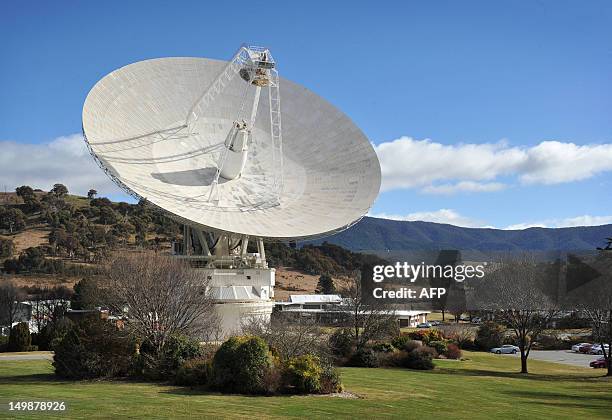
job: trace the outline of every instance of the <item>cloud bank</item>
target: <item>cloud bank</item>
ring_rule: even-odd
[[[408,137],[403,137],[376,145],[375,149],[381,163],[382,175],[382,184],[381,191],[415,188],[429,194],[451,194],[461,192],[489,192],[502,190],[507,186],[500,182],[492,182],[501,177],[516,179],[521,184],[540,184],[549,185],[584,180],[608,171],[612,171],[612,144],[579,145],[555,141],[544,141],[533,147],[510,147],[506,142],[477,144],[446,145],[428,140],[418,140]]]
[[[82,135],[77,134],[57,138],[50,142],[38,144],[27,144],[10,141],[0,141],[0,189],[10,191],[21,185],[29,185],[34,188],[39,188],[46,191],[50,190],[54,183],[62,183],[66,185],[71,193],[85,195],[90,188],[95,188],[101,195],[125,195],[97,166],[87,150]]]
[[[515,224],[504,227],[496,227],[479,220],[463,215],[453,209],[438,209],[440,210],[416,212],[403,215],[380,213],[373,213],[367,214],[371,217],[381,218],[404,221],[421,221],[454,225],[457,226],[473,228],[489,228],[509,230],[521,230],[534,227],[551,228],[555,228],[585,226],[596,226],[608,224],[612,224],[612,216],[603,216],[583,215],[574,217],[551,219],[539,221]]]

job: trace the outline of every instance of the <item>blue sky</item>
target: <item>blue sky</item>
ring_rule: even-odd
[[[269,46],[275,55],[282,76],[309,87],[348,114],[376,146],[383,169],[383,189],[370,214],[397,218],[430,220],[472,226],[521,227],[531,225],[559,226],[612,223],[612,2],[525,1],[521,2],[272,2],[163,2],[3,1],[0,5],[0,185],[9,189],[26,182],[46,189],[57,179],[80,193],[90,185],[118,199],[118,193],[78,148],[82,105],[89,89],[107,73],[126,64],[148,58],[168,56],[198,56],[228,59],[242,42]]]

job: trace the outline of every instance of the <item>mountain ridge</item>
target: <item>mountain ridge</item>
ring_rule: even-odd
[[[490,228],[470,228],[432,222],[416,221],[401,221],[367,216],[347,230],[325,238],[306,242],[318,244],[324,241],[342,246],[353,251],[428,250],[453,249],[480,251],[561,251],[594,250],[603,244],[606,237],[612,236],[612,224],[605,225],[558,228],[545,228],[535,227],[522,230],[506,230]]]

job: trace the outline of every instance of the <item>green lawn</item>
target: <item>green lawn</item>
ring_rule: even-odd
[[[536,361],[530,362],[531,374],[525,377],[515,373],[518,367],[518,359],[481,353],[466,353],[467,361],[438,361],[435,371],[421,372],[408,370],[347,368],[342,369],[343,381],[348,391],[359,395],[361,399],[347,399],[323,396],[297,397],[253,397],[212,394],[173,386],[122,381],[70,382],[55,380],[48,361],[0,361],[0,401],[4,404],[11,400],[64,400],[69,408],[69,412],[57,418],[132,418],[143,416],[150,418],[211,417],[248,417],[271,418],[277,417],[402,418],[556,418],[609,418],[612,411],[612,380],[602,378],[603,370],[592,370]],[[54,418],[47,413],[38,417]],[[0,418],[9,413],[0,410]]]

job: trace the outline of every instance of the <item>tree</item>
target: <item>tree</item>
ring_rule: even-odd
[[[591,323],[593,340],[597,343],[601,345],[603,356],[606,361],[607,367],[607,372],[606,376],[612,376],[612,252],[609,246],[605,249],[599,249],[601,251],[592,264],[597,269],[597,273],[601,274],[600,281],[596,282],[581,293],[581,297],[584,302],[581,304],[582,312]],[[605,349],[607,344],[608,350]]]
[[[21,322],[12,327],[9,337],[8,346],[9,351],[18,352],[26,352],[30,350],[31,342],[31,337],[28,325],[26,322]]]
[[[0,258],[8,258],[12,257],[15,251],[15,247],[13,241],[10,239],[6,239],[0,238]]]
[[[478,328],[474,342],[475,345],[482,350],[488,351],[492,348],[502,346],[505,334],[505,328],[497,323],[491,321],[487,321]]]
[[[129,326],[137,336],[144,340],[148,340],[154,348],[156,354],[160,355],[169,337],[177,335],[201,336],[214,326],[213,302],[209,295],[207,278],[190,267],[187,262],[167,256],[160,256],[150,252],[115,255],[106,270],[107,281],[101,297],[103,303],[117,314],[127,314]]]
[[[456,342],[459,348],[465,349],[474,339],[474,334],[471,327],[467,325],[461,324],[457,324],[453,325],[443,325],[438,328],[443,332],[443,336]],[[487,350],[491,348],[489,347]]]
[[[100,208],[100,214],[99,219],[100,223],[107,225],[111,225],[116,224],[119,220],[119,215],[111,208],[113,207],[106,207],[106,206]]]
[[[18,312],[19,302],[24,298],[24,294],[10,282],[3,282],[0,286],[0,325],[12,326],[15,321]]]
[[[16,188],[16,195],[23,199],[24,204],[24,208],[26,213],[32,213],[36,211],[39,211],[41,207],[40,202],[37,197],[34,191],[31,187],[27,186],[23,186]]]
[[[26,198],[30,198],[35,196],[35,192],[34,191],[30,186],[25,186],[25,185],[16,188],[16,195],[25,200]]]
[[[20,210],[16,208],[0,208],[0,229],[5,229],[12,233],[17,232],[24,229],[26,225],[26,219],[24,213]]]
[[[270,347],[274,349],[282,360],[288,360],[292,358],[306,354],[318,354],[323,355],[328,352],[324,337],[324,333],[319,325],[314,320],[298,318],[297,320],[289,320],[281,314],[273,315],[271,322],[265,322],[259,318],[250,318],[245,321],[242,326],[242,333],[263,338]]]
[[[71,300],[71,309],[91,309],[99,305],[100,293],[97,283],[93,278],[84,278],[75,284],[74,289],[74,293]]]
[[[383,303],[373,298],[362,289],[361,277],[359,272],[355,272],[351,277],[346,289],[345,289],[342,296],[346,296],[346,307],[339,310],[347,317],[348,324],[354,332],[355,345],[357,349],[363,348],[370,340],[377,340],[395,336],[399,334],[399,327],[393,310]]]
[[[546,291],[546,281],[547,277],[546,266],[535,262],[532,256],[525,255],[514,257],[507,257],[496,263],[495,268],[480,285],[485,287],[476,292],[483,298],[483,303],[488,309],[493,310],[497,320],[512,331],[521,354],[521,373],[528,373],[527,361],[533,344],[548,325],[556,312],[556,305]]]
[[[58,183],[56,184],[54,184],[54,185],[50,192],[54,195],[59,198],[63,197],[69,193],[68,189],[65,185]]]
[[[98,193],[95,189],[90,189],[87,194],[87,198],[91,200],[95,198]]]
[[[336,289],[333,280],[331,276],[327,274],[320,275],[316,289],[316,293],[325,294],[332,294],[336,293]]]

